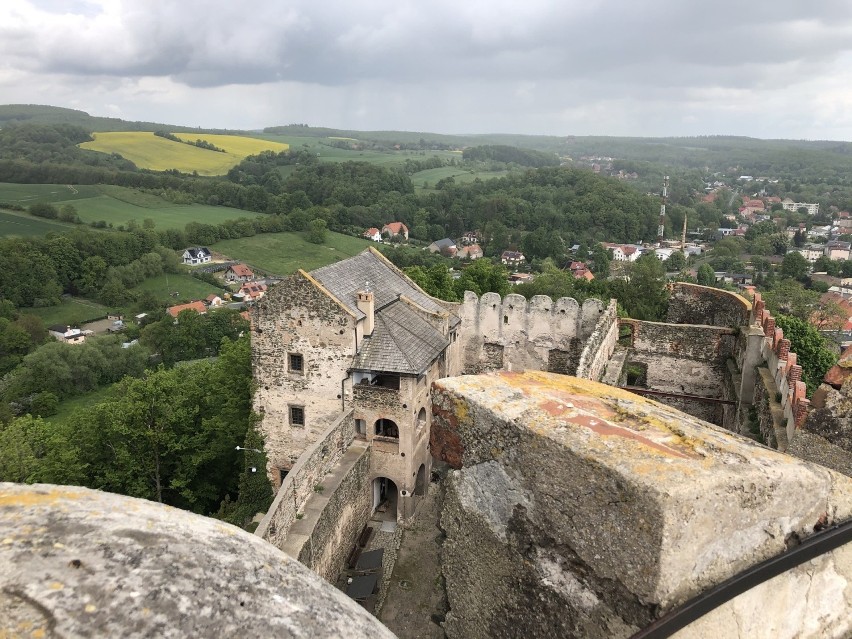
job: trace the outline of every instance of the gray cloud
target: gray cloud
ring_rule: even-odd
[[[849,51],[852,46],[852,4],[846,0],[807,2],[803,0],[721,1],[703,7],[681,0],[583,0],[469,0],[465,2],[401,0],[249,2],[198,0],[74,0],[5,0],[0,6],[0,89],[10,95],[28,94],[44,77],[63,87],[85,87],[86,99],[150,119],[141,109],[173,109],[173,113],[215,112],[209,96],[216,95],[223,111],[236,114],[241,96],[272,101],[243,111],[272,119],[257,125],[290,121],[281,106],[297,120],[329,125],[416,128],[512,131],[626,133],[625,128],[659,126],[654,132],[739,132],[746,119],[756,130],[771,122],[800,128],[797,137],[830,130],[833,121],[838,135],[849,135],[846,117]],[[758,114],[760,104],[780,112]],[[303,116],[323,114],[330,122]],[[711,123],[717,130],[699,130]]]

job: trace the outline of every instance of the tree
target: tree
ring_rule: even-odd
[[[818,388],[827,372],[837,362],[837,357],[819,331],[805,319],[782,315],[778,315],[775,322],[784,332],[784,336],[791,341],[791,350],[797,354],[797,362],[802,368],[802,380],[806,383],[809,397]]]
[[[805,278],[809,271],[809,264],[802,254],[796,251],[792,251],[784,256],[781,266],[781,273],[782,277],[797,279],[801,280]]]
[[[326,240],[327,228],[327,224],[325,220],[321,219],[313,219],[308,223],[307,240],[308,241],[315,244],[324,244]]]
[[[715,286],[715,273],[712,267],[709,264],[705,263],[700,265],[697,271],[697,278],[698,284],[705,286]]]
[[[678,272],[685,268],[686,264],[686,258],[683,252],[679,251],[674,251],[671,255],[665,262],[666,271],[671,271]]]
[[[668,294],[666,288],[665,270],[663,264],[653,253],[643,255],[633,263],[626,265],[627,280],[616,280],[611,283],[611,293],[619,302],[630,317],[643,320],[654,321],[661,321],[665,319],[668,303]]]
[[[507,270],[500,264],[495,264],[484,258],[480,258],[474,261],[462,271],[461,277],[454,282],[455,293],[458,299],[463,299],[464,292],[469,290],[480,296],[487,292],[494,292],[504,296],[508,291]]]
[[[819,296],[817,292],[806,289],[800,282],[789,278],[785,278],[779,281],[765,291],[763,296],[768,308],[776,315],[784,314],[792,316],[807,322],[819,303]]]

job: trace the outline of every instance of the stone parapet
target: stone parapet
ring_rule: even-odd
[[[256,530],[254,534],[282,549],[288,532],[308,500],[314,494],[314,489],[337,464],[343,456],[355,438],[355,428],[352,409],[342,414],[300,457],[282,483],[271,506]]]
[[[589,336],[581,353],[576,372],[577,377],[599,381],[605,370],[618,342],[618,332],[617,303],[616,299],[611,299],[605,311],[599,315],[595,328]]]
[[[392,634],[364,609],[309,570],[259,538],[220,521],[148,501],[83,488],[40,485],[31,486],[0,483],[0,637],[258,637],[295,638],[314,637],[393,638]]]
[[[667,322],[683,324],[696,324],[735,327],[747,325],[753,312],[753,303],[736,293],[715,288],[682,282],[676,282],[669,285],[670,292]]]
[[[442,563],[450,609],[445,626],[448,637],[525,636],[627,637],[661,614],[747,568],[785,551],[789,540],[807,538],[818,527],[852,517],[852,480],[828,469],[784,455],[651,400],[590,381],[538,372],[502,373],[444,379],[433,384],[433,454],[459,470],[450,474],[442,524],[447,535]],[[852,630],[852,548],[846,547],[775,580],[756,597],[753,592],[726,604],[689,636],[764,637],[844,637]]]

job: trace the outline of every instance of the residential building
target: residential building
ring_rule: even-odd
[[[392,222],[383,226],[381,230],[381,235],[390,238],[394,236],[402,236],[405,240],[409,240],[409,231],[406,225],[401,222]]]
[[[583,279],[590,281],[594,279],[594,276],[585,263],[581,261],[570,262],[569,269],[575,279]]]
[[[461,248],[457,253],[457,257],[464,259],[474,260],[483,257],[484,253],[480,246],[477,244],[471,244]]]
[[[251,269],[245,264],[236,264],[229,266],[225,273],[225,279],[230,282],[247,282],[255,279],[255,275]]]
[[[177,318],[181,311],[191,310],[204,315],[207,311],[207,306],[201,301],[193,301],[188,303],[172,306],[166,309],[168,314],[175,318]]]
[[[190,247],[185,250],[182,256],[183,263],[189,265],[196,265],[210,262],[212,258],[212,255],[210,251],[207,247]]]
[[[661,261],[667,261],[676,250],[672,248],[660,247],[653,250],[654,255]]]
[[[244,302],[256,302],[264,296],[268,287],[264,284],[256,282],[243,283],[238,292]]]
[[[84,343],[86,338],[86,333],[77,328],[65,325],[54,325],[49,327],[48,328],[48,333],[58,340],[67,344],[75,345]]]
[[[445,238],[433,242],[427,247],[430,253],[440,253],[445,256],[450,257],[455,257],[457,250],[457,248],[454,242],[450,238]]]
[[[361,236],[365,238],[375,242],[380,242],[382,238],[382,233],[378,228],[372,227],[365,231]]]
[[[795,202],[789,198],[785,198],[781,201],[782,209],[790,211],[797,211],[801,208],[804,208],[808,214],[814,216],[819,214],[819,203],[813,203]]]
[[[481,239],[479,233],[476,231],[468,231],[463,234],[462,239],[462,243],[465,245],[470,245],[478,243]]]
[[[813,263],[822,256],[825,248],[824,245],[807,245],[791,249],[787,252],[799,252],[809,263]]]
[[[846,242],[837,240],[833,240],[826,243],[823,254],[833,261],[840,260],[850,260],[850,242]]]
[[[639,258],[641,254],[639,247],[632,245],[625,245],[605,242],[601,244],[612,252],[612,259],[615,261],[623,261],[632,262]]]
[[[505,265],[513,266],[517,266],[525,263],[526,259],[522,253],[515,251],[511,251],[507,250],[502,252],[501,257],[501,263]]]
[[[216,294],[211,294],[206,297],[204,301],[205,305],[211,308],[217,308],[224,305],[224,301]]]

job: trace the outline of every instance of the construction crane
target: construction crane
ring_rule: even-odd
[[[658,230],[658,246],[662,247],[663,243],[665,228],[665,218],[667,197],[667,193],[669,182],[669,176],[665,176],[664,178],[661,202],[660,215]]]

